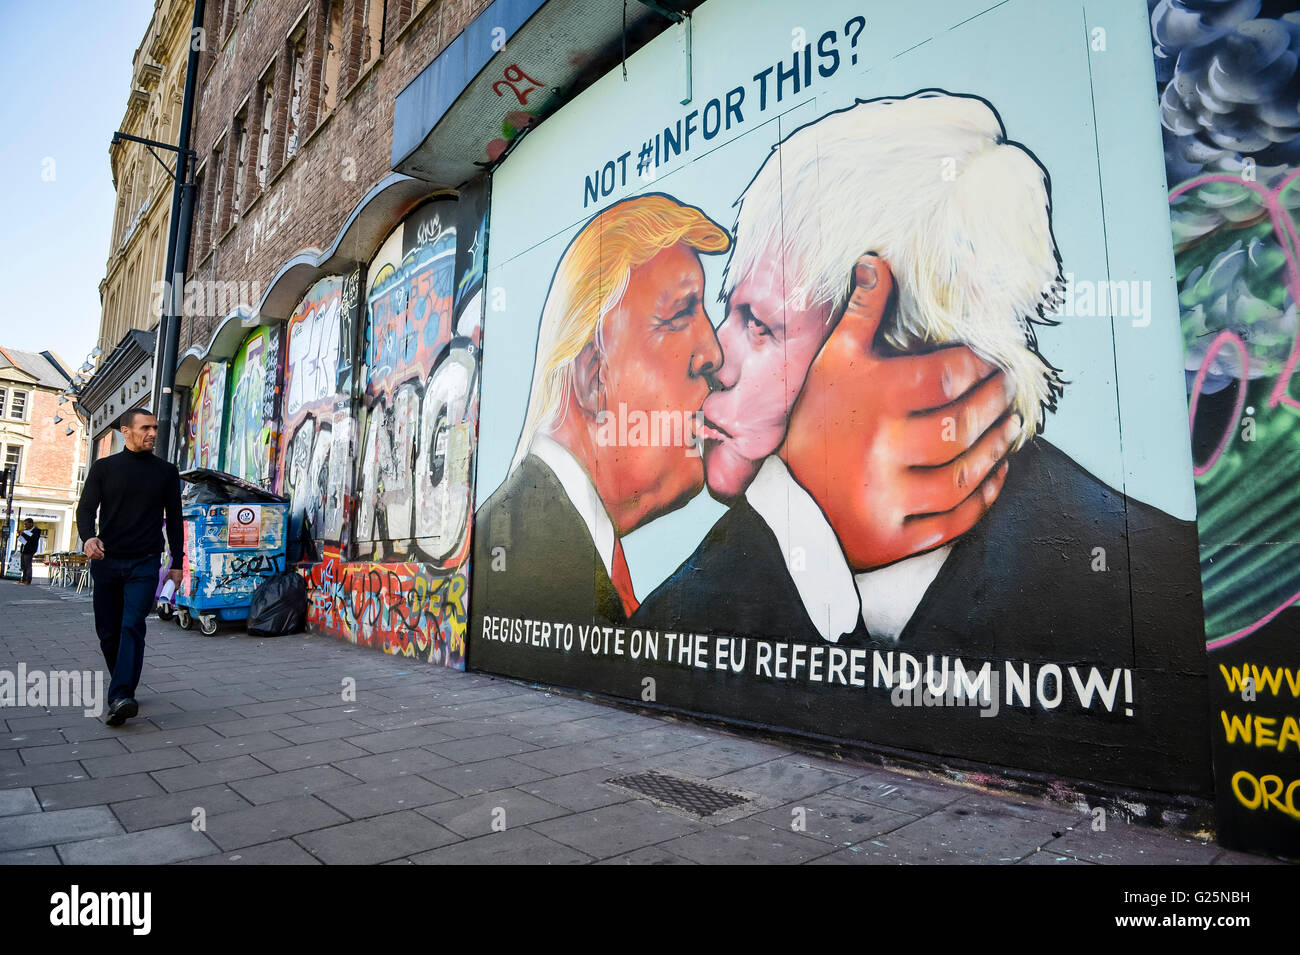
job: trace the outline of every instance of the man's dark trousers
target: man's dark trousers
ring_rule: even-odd
[[[142,671],[145,642],[145,622],[153,604],[159,578],[160,554],[137,558],[104,558],[90,562],[91,574],[94,582],[93,599],[96,629],[110,676],[107,701],[109,705],[122,698],[133,699]]]
[[[33,554],[24,553],[20,555],[21,578],[21,582],[25,584],[31,584],[33,573]]]

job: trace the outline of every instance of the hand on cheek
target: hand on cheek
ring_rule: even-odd
[[[796,479],[812,494],[833,526],[853,570],[866,571],[943,545],[971,529],[996,499],[1007,472],[1006,454],[1019,428],[1019,417],[1010,411],[1012,397],[1004,374],[961,345],[920,355],[882,356],[872,347],[894,285],[886,262],[873,255],[864,255],[855,265],[854,288],[844,314],[813,362],[792,413],[782,454]]]

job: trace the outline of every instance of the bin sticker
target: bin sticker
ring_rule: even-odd
[[[230,518],[228,528],[228,546],[233,548],[238,547],[248,547],[255,548],[259,546],[261,523],[261,507],[257,505],[232,505],[230,509]]]
[[[195,557],[195,523],[191,520],[185,520],[184,525],[184,558],[182,562],[183,572],[181,587],[181,593],[188,597],[194,595],[192,575]]]

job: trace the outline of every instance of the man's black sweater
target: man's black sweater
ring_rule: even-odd
[[[83,542],[99,536],[107,558],[136,558],[161,553],[163,549],[162,526],[165,512],[168,544],[174,569],[182,567],[183,539],[179,473],[175,466],[154,455],[152,451],[124,451],[95,461],[90,468],[77,509],[78,529]],[[98,534],[96,528],[96,511],[99,515]]]

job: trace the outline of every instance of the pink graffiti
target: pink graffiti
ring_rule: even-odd
[[[1202,387],[1217,354],[1224,346],[1230,343],[1237,349],[1241,362],[1241,381],[1248,381],[1249,359],[1245,343],[1233,332],[1224,331],[1217,336],[1208,349],[1193,382],[1189,411],[1189,418],[1194,424]],[[1226,448],[1235,430],[1245,403],[1246,391],[1244,386],[1239,388],[1232,417],[1218,446],[1203,465],[1194,465],[1193,470],[1194,475],[1199,477],[1210,470]]]
[[[1256,194],[1265,204],[1274,229],[1282,239],[1280,243],[1287,260],[1286,281],[1292,301],[1300,305],[1300,261],[1297,257],[1300,239],[1294,224],[1281,202],[1281,195],[1291,183],[1300,178],[1300,168],[1289,174],[1271,191],[1258,184],[1230,174],[1210,174],[1192,179],[1171,191],[1170,202],[1198,187],[1211,182],[1225,182],[1240,186]],[[1202,388],[1210,365],[1219,350],[1230,343],[1238,350],[1242,360],[1241,383],[1231,425],[1213,454],[1203,465],[1194,468],[1194,475],[1200,476],[1208,472],[1223,452],[1238,422],[1245,399],[1244,383],[1248,381],[1247,349],[1241,338],[1226,330],[1216,337],[1202,362],[1193,383],[1189,409],[1189,426],[1194,429],[1196,412]],[[1289,384],[1300,358],[1300,327],[1290,353],[1269,394],[1268,407],[1275,407],[1280,403],[1300,410],[1300,403],[1288,393]],[[1255,622],[1238,631],[1207,643],[1207,648],[1212,650],[1229,645],[1255,632],[1300,599],[1298,591]]]

